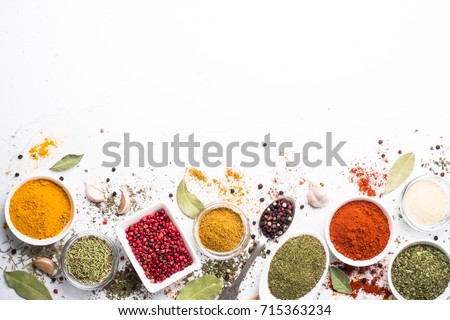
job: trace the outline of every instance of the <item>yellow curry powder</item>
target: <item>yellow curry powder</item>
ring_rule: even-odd
[[[50,147],[56,147],[56,143],[53,139],[45,138],[43,142],[32,147],[29,151],[30,157],[35,160],[40,160],[38,159],[43,158],[47,157],[50,153]]]
[[[218,252],[227,252],[236,248],[241,241],[244,234],[244,226],[240,215],[232,210],[227,208],[216,208],[206,213],[201,219],[199,225],[199,237],[203,246],[210,250]]]
[[[68,196],[64,189],[52,181],[44,179],[38,179],[29,181],[22,185],[14,194],[11,199],[9,209],[11,221],[14,226],[18,231],[27,236],[36,239],[45,239],[53,237],[59,234],[72,218],[71,204]]]

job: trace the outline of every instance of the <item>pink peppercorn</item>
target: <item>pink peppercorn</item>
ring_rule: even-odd
[[[159,210],[155,214],[144,217],[137,223],[126,229],[126,238],[137,260],[144,270],[145,274],[152,283],[158,283],[163,281],[175,273],[184,269],[193,263],[192,257],[190,255],[179,232],[164,210]]]

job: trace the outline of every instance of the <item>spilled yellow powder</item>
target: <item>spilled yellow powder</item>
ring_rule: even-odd
[[[207,178],[205,174],[201,171],[195,168],[189,168],[188,171],[189,175],[200,181],[205,182],[207,181]]]
[[[57,147],[55,140],[47,138],[45,138],[43,142],[34,146],[33,147],[29,149],[29,154],[31,158],[37,161],[37,160],[47,157],[50,153],[50,148],[53,147]]]

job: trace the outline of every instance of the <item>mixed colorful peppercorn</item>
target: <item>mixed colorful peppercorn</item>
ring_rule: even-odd
[[[260,226],[263,234],[267,237],[272,239],[276,237],[280,236],[286,232],[291,223],[293,219],[295,209],[293,203],[286,198],[282,198],[275,201],[265,209],[260,221]]]

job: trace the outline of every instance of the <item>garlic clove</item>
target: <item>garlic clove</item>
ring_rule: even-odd
[[[51,259],[47,258],[40,258],[33,260],[32,263],[35,267],[51,276],[54,272],[55,268],[54,262]]]
[[[92,202],[97,203],[104,202],[105,200],[105,196],[103,191],[95,186],[87,183],[85,183],[85,193],[87,198]]]
[[[131,206],[131,199],[129,194],[127,190],[125,189],[121,189],[121,197],[120,204],[118,209],[118,213],[119,215],[127,213],[130,210]]]
[[[309,187],[309,191],[307,195],[307,198],[308,202],[311,206],[316,208],[320,208],[326,205],[328,201],[328,198],[322,186],[318,185],[315,183],[310,183]]]

